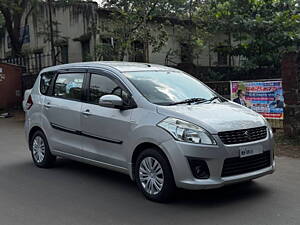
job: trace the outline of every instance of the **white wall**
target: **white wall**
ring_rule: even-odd
[[[54,40],[55,41],[63,40],[62,36],[66,38],[68,44],[68,48],[69,62],[77,62],[82,61],[81,45],[80,41],[74,41],[73,38],[78,38],[82,35],[86,34],[89,30],[90,24],[88,24],[92,21],[87,21],[84,14],[79,12],[76,17],[74,10],[79,10],[71,7],[64,8],[56,8],[52,13],[53,20],[59,24],[53,26],[53,30],[59,30],[59,37]],[[47,37],[47,35],[43,35],[44,32],[50,33],[49,29],[46,25],[49,20],[49,16],[47,8],[45,4],[38,9],[38,13],[30,16],[28,22],[29,26],[30,38],[30,43],[25,43],[23,46],[23,51],[35,50],[39,49],[43,49],[43,53],[50,54],[51,51],[50,42]],[[1,47],[1,58],[3,58],[11,49],[8,48],[7,39],[8,34],[6,31],[4,43]],[[91,52],[93,55],[93,42],[93,38],[91,38]],[[94,15],[96,18],[96,10],[94,10]],[[97,7],[93,6],[95,9]]]
[[[83,9],[73,6],[62,8],[56,8],[53,12],[53,20],[58,22],[57,28],[54,24],[54,29],[58,29],[61,33],[59,35],[67,38],[69,62],[78,62],[82,61],[81,42],[72,40],[88,33],[91,29],[92,22],[93,20],[98,28],[105,19],[104,24],[108,20],[100,16],[97,11],[97,5],[92,3],[85,3],[91,6],[92,10],[88,15],[83,10],[85,6],[83,4]],[[44,3],[38,11],[40,12],[35,16],[29,16],[30,34],[30,43],[24,44],[23,51],[30,50],[43,49],[44,54],[50,54],[51,50],[49,41],[46,41],[46,36],[38,34],[45,30],[43,28],[49,19],[48,11],[46,6]],[[179,54],[170,57],[171,60],[176,63],[181,63],[180,50],[181,52],[179,37],[182,30],[178,30],[171,25],[165,28],[169,35],[168,41],[166,43],[159,52],[152,53],[153,48],[149,45],[149,59],[150,63],[161,64],[165,63],[166,56],[170,50],[175,51]],[[211,66],[217,66],[217,54],[212,51],[209,52],[209,47],[205,46],[202,50],[200,55],[194,60],[194,64],[201,66],[209,66],[209,55],[211,59]],[[91,56],[93,56],[95,44],[100,42],[99,40],[102,34],[108,35],[100,29],[100,34],[97,34],[97,40],[94,40],[92,35],[90,43]],[[2,46],[0,50],[1,58],[4,58],[5,54],[11,50],[7,48],[7,43],[6,43],[8,34],[6,33]],[[225,41],[226,36],[218,33],[211,42],[213,46]],[[237,58],[234,58],[233,64],[237,65]],[[175,65],[171,63],[168,65]]]
[[[168,39],[168,40],[158,53],[157,52],[153,53],[153,47],[151,46],[149,46],[149,59],[150,63],[159,64],[164,64],[167,55],[170,50],[173,51],[178,51],[176,52],[180,53],[180,44],[178,40],[178,31],[173,26],[169,26],[167,27],[166,28],[166,32],[167,30],[169,36]],[[181,62],[180,55],[178,54],[168,57],[171,58],[169,59],[176,63],[180,63]],[[170,65],[175,65],[171,63],[170,61]]]

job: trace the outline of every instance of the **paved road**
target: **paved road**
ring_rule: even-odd
[[[277,170],[275,174],[259,179],[253,183],[230,186],[221,189],[195,192],[189,191],[180,191],[175,202],[171,204],[158,204],[145,200],[128,177],[124,175],[66,160],[59,160],[56,168],[50,169],[39,169],[33,166],[29,153],[26,148],[23,132],[23,123],[14,119],[0,119],[0,225],[104,225],[108,224],[137,225],[182,225],[199,224],[208,225],[212,224],[233,225],[300,225],[300,160],[285,158],[277,158]]]

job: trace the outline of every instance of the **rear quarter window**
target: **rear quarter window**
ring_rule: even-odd
[[[55,72],[48,72],[41,74],[40,85],[40,90],[41,94],[46,95],[47,95],[48,92],[51,85],[53,79],[55,75]]]

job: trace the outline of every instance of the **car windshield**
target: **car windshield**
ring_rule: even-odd
[[[126,72],[125,75],[146,99],[152,103],[162,105],[168,105],[188,103],[197,103],[206,102],[215,99],[216,94],[214,93],[199,81],[183,72],[177,71],[140,71],[136,72]]]

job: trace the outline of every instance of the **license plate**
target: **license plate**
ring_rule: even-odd
[[[263,147],[260,145],[254,145],[252,146],[244,146],[239,148],[240,150],[240,156],[241,158],[250,156],[259,154],[263,153]]]

